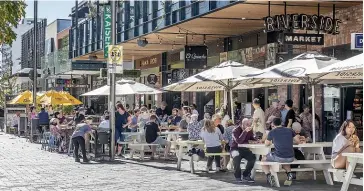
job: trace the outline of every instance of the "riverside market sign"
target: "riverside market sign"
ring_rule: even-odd
[[[288,14],[286,15],[277,15],[272,17],[270,16],[265,18],[265,22],[266,32],[281,31],[288,31],[293,29],[296,30],[313,30],[335,35],[340,33],[339,30],[339,25],[342,21],[338,19],[334,19],[330,17],[320,16],[316,15],[296,14]]]

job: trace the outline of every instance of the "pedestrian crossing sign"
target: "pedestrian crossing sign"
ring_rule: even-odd
[[[117,45],[109,45],[108,52],[109,56],[108,54],[108,62],[109,64],[113,64],[122,65],[123,63],[123,46]]]

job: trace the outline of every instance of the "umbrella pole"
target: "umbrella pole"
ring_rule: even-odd
[[[233,103],[234,105],[233,101],[233,97],[232,90],[230,90],[230,106],[231,114],[231,118],[233,122],[234,123],[235,123],[234,118],[234,110]]]
[[[312,135],[313,137],[312,138],[314,144],[316,142],[315,123],[315,106],[314,108],[315,102],[315,85],[313,84],[311,85],[312,91],[312,131],[313,131]]]

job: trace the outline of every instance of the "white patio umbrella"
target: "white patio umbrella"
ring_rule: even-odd
[[[116,96],[126,95],[143,94],[155,94],[164,93],[161,91],[156,89],[137,82],[130,80],[123,79],[116,82],[116,86],[115,93]],[[96,89],[81,95],[82,96],[97,96],[99,95],[108,96],[110,92],[110,86],[106,85],[104,86]]]
[[[359,82],[363,80],[363,62],[364,58],[363,53],[360,54],[347,59],[328,66],[319,70],[317,74],[309,74],[310,78],[313,78],[321,80],[330,80],[341,81],[344,83],[355,81]]]
[[[196,92],[219,91],[223,90],[226,92],[230,92],[230,99],[232,115],[232,119],[234,118],[233,113],[232,95],[231,91],[235,89],[246,89],[262,87],[268,85],[264,84],[252,85],[244,85],[237,81],[232,81],[235,79],[245,75],[260,71],[260,69],[255,68],[247,66],[237,62],[231,61],[226,61],[216,66],[204,71],[187,78],[178,82],[167,86],[162,89],[169,91],[179,91]],[[226,99],[224,99],[224,105],[226,105]]]
[[[295,84],[311,84],[312,88],[312,96],[315,95],[314,89],[314,85],[318,83],[319,81],[316,81],[316,79],[311,78],[307,75],[314,73],[318,73],[322,68],[327,67],[339,61],[334,58],[325,56],[320,54],[316,52],[307,52],[309,53],[304,53],[294,58],[282,63],[273,66],[262,70],[261,72],[254,73],[238,79],[235,81],[242,81],[242,83],[264,84],[269,83],[284,85]],[[315,121],[315,107],[313,107],[315,101],[313,96],[312,99],[312,121]],[[313,142],[315,142],[315,123],[312,123],[313,137]],[[325,80],[321,80],[320,79],[320,83],[325,83]]]

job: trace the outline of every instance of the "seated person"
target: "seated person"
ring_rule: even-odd
[[[67,124],[67,120],[65,116],[64,116],[62,111],[61,111],[57,113],[59,114],[54,116],[59,119],[59,123],[62,124]]]
[[[347,160],[347,157],[343,156],[342,157],[342,153],[357,153],[361,152],[361,151],[359,147],[359,139],[357,135],[356,134],[356,129],[354,121],[350,120],[346,120],[342,125],[338,134],[333,141],[332,154],[332,156],[331,163],[334,168],[341,169],[347,169],[349,164]]]
[[[189,140],[199,140],[201,139],[200,135],[201,131],[202,128],[199,126],[198,119],[198,115],[196,114],[192,114],[189,122],[187,127],[188,137]]]
[[[265,146],[270,146],[274,143],[275,148],[274,152],[269,152],[267,156],[263,157],[262,161],[272,162],[289,163],[294,161],[293,141],[300,143],[299,136],[300,135],[296,135],[294,131],[290,128],[282,127],[282,122],[280,118],[274,118],[272,124],[274,130],[270,131],[265,142]],[[291,186],[293,177],[290,165],[282,165],[284,170],[286,170],[287,178],[283,185],[287,186]],[[267,177],[267,181],[269,182],[272,187],[277,185],[274,178],[270,172],[269,166],[263,165],[262,164],[262,168]]]
[[[207,153],[220,153],[222,152],[221,141],[223,141],[223,137],[221,131],[217,128],[215,126],[213,121],[207,120],[206,119],[204,127],[201,132],[200,135],[205,144]],[[221,166],[220,161],[220,156],[216,155],[218,156],[208,156],[207,167],[206,169],[208,173],[208,171],[212,170],[212,163],[215,158],[216,171],[220,171]],[[194,114],[192,116],[196,115],[197,116],[198,115]]]
[[[145,126],[145,134],[146,142],[149,144],[158,144],[164,146],[165,146],[164,156],[166,160],[168,158],[168,154],[170,150],[171,142],[168,141],[159,136],[160,132],[160,130],[156,122],[157,118],[156,115],[152,115],[150,116],[150,120]],[[152,146],[152,159],[154,159],[154,155],[156,150],[156,146]]]
[[[110,124],[109,117],[110,119],[109,113],[105,113],[104,116],[104,120],[99,124],[98,128],[98,132],[109,132],[110,130]]]
[[[256,160],[255,156],[248,148],[238,147],[239,144],[249,144],[250,140],[255,140],[254,137],[251,125],[252,124],[252,120],[246,118],[241,121],[242,125],[234,128],[232,134],[231,155],[231,156],[233,160],[234,170],[234,175],[238,183],[244,182],[242,181],[253,183],[254,181],[250,176]],[[240,168],[241,161],[243,158],[247,160],[248,161],[246,167],[245,171],[243,173],[243,178],[242,180],[241,166]]]
[[[175,108],[172,110],[172,114],[168,119],[168,123],[171,127],[175,128],[176,126],[178,129],[178,125],[182,119],[179,115],[179,110]]]
[[[129,128],[131,132],[137,132],[139,127],[138,124],[138,119],[140,114],[140,110],[138,109],[134,109],[134,115],[132,115],[131,122],[128,128]]]
[[[211,120],[211,117],[209,113],[205,113],[204,116],[204,117],[199,123],[199,124],[201,127],[202,129],[204,126],[204,124],[206,120]]]
[[[187,132],[188,125],[191,119],[190,115],[188,114],[186,114],[186,116],[185,114],[179,124],[179,131],[182,132]],[[188,140],[188,137],[190,136],[186,135],[181,135],[182,140]]]
[[[228,152],[230,152],[230,145],[231,145],[233,141],[232,137],[232,133],[235,128],[235,126],[232,120],[229,120],[227,121],[225,127],[226,125],[225,131],[223,135],[225,142],[226,140],[225,150]]]
[[[292,130],[296,133],[294,134],[299,135],[300,142],[299,143],[299,144],[303,144],[309,142],[311,142],[310,136],[302,127],[300,123],[296,122],[295,121],[292,125]],[[294,155],[295,159],[300,160],[305,160],[304,154],[297,148],[294,148]],[[297,164],[293,164],[295,165],[291,165],[291,168],[297,168],[300,166]],[[296,177],[296,172],[292,172],[293,178],[295,181]]]

